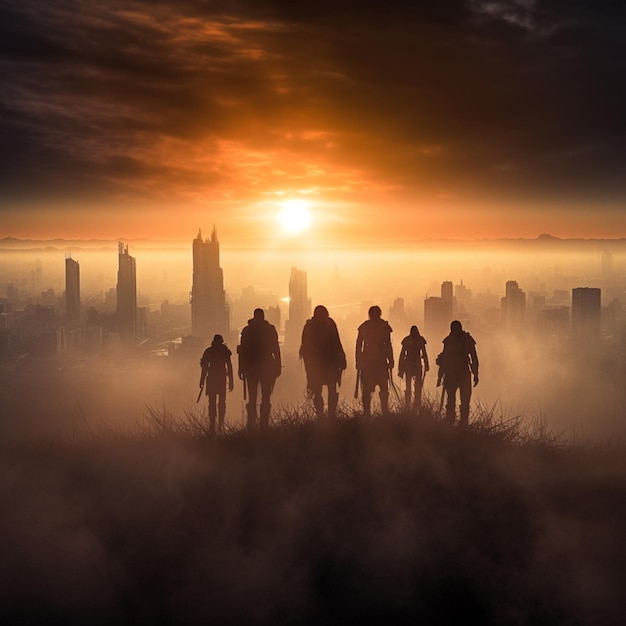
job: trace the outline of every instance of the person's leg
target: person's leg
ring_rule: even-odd
[[[209,423],[210,433],[214,433],[215,431],[216,413],[217,415],[216,402],[216,398],[217,394],[214,390],[210,389],[208,392],[208,403]]]
[[[447,381],[445,385],[446,401],[446,418],[450,423],[454,423],[456,414],[456,390],[459,386],[455,382],[451,381]]]
[[[460,387],[460,424],[467,427],[469,420],[470,403],[472,392],[472,387],[470,374],[468,372],[461,382]]]
[[[361,370],[362,394],[363,412],[363,416],[367,418],[371,417],[371,395],[374,389],[372,373],[370,369]]]
[[[221,381],[220,388],[218,394],[218,403],[217,407],[218,417],[218,432],[223,433],[226,408],[226,378],[225,380]]]
[[[260,416],[260,428],[265,431],[269,426],[269,419],[271,407],[270,399],[275,380],[273,377],[266,377],[261,379],[261,393]]]
[[[311,391],[313,403],[316,413],[317,418],[320,420],[323,418],[324,412],[324,404],[322,394],[322,385],[321,381],[314,381],[309,383],[309,390]]]
[[[405,373],[405,408],[408,412],[411,407],[412,383],[413,377],[407,370]]]
[[[257,424],[257,398],[259,382],[258,378],[254,376],[247,376],[248,398],[248,403],[246,406],[247,410],[248,426],[248,431],[255,431]]]
[[[389,414],[389,388],[388,371],[385,367],[385,371],[381,370],[378,377],[378,383],[380,391],[379,393],[381,408],[382,415],[385,416]]]
[[[423,382],[421,374],[415,377],[415,387],[414,404],[414,408],[418,415],[421,411],[422,401],[422,386]]]
[[[329,419],[336,419],[336,412],[338,401],[338,393],[337,386],[335,382],[328,382],[328,415]]]

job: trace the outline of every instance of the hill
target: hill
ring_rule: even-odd
[[[365,422],[356,415],[346,415],[332,426],[321,426],[299,415],[286,415],[263,437],[235,431],[218,438],[204,436],[201,416],[177,419],[155,411],[140,435],[106,433],[64,441],[32,443],[3,449],[0,458],[0,572],[0,618],[3,623],[184,624],[618,624],[626,606],[622,589],[626,574],[626,469],[619,451],[520,439],[515,427],[483,419],[467,430],[452,428],[435,419],[399,415]]]

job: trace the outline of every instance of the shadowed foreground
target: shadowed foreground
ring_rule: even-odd
[[[594,624],[620,622],[626,607],[621,588],[626,577],[626,470],[618,453],[550,445],[512,443],[510,433],[480,428],[464,432],[433,421],[397,417],[369,422],[346,418],[330,429],[300,419],[272,430],[262,439],[236,433],[217,439],[155,431],[134,437],[99,436],[70,443],[30,445],[3,451],[0,462],[0,619],[5,623],[44,623],[383,624]]]

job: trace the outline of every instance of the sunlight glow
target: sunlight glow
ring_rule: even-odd
[[[282,209],[278,217],[281,226],[284,232],[291,234],[297,234],[306,230],[311,225],[311,214],[309,210],[309,203],[303,200],[297,199],[290,199],[281,203]]]

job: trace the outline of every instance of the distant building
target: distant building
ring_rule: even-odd
[[[455,285],[454,290],[454,295],[456,300],[461,303],[465,306],[470,302],[472,295],[472,291],[464,284],[462,279],[459,285]]]
[[[504,327],[508,329],[518,329],[522,327],[524,323],[526,307],[526,293],[521,289],[516,281],[511,280],[506,282],[506,294],[501,300],[501,318]]]
[[[453,285],[452,281],[444,281],[441,285],[441,299],[448,301],[453,301]]]
[[[407,312],[405,306],[405,300],[401,297],[396,297],[394,300],[392,305],[389,309],[388,320],[393,329],[398,333],[408,332],[409,328],[409,324]]]
[[[127,246],[120,242],[118,244],[118,262],[119,260],[117,279],[117,298],[116,313],[118,330],[122,341],[129,343],[135,342],[137,334],[137,304],[136,281],[136,267],[135,258],[129,255]]]
[[[281,313],[279,304],[274,306],[270,306],[264,309],[265,313],[265,318],[268,322],[276,327],[277,331],[281,328]]]
[[[308,296],[307,281],[307,273],[292,266],[289,284],[289,317],[285,323],[285,349],[288,351],[296,351],[300,344],[302,330],[306,321],[311,315],[311,300]]]
[[[545,304],[549,304],[552,306],[570,306],[571,302],[571,296],[569,291],[564,289],[555,289],[549,303],[548,302]]]
[[[572,307],[571,311],[572,335],[574,339],[583,340],[595,339],[600,336],[601,326],[601,289],[597,288],[583,287],[572,289]]]
[[[203,240],[201,230],[193,241],[193,269],[191,299],[191,312],[192,336],[210,339],[216,334],[221,334],[227,342],[230,335],[230,311],[226,301],[226,296],[224,288],[223,270],[220,266],[220,249],[215,226],[212,231],[210,239]]]
[[[545,295],[541,294],[530,294],[530,306],[531,314],[534,320],[538,318],[543,310],[546,309],[546,299]]]
[[[613,256],[610,250],[606,249],[602,252],[601,263],[601,270],[603,278],[611,278],[613,275]]]
[[[424,300],[424,328],[426,334],[437,336],[444,336],[448,334],[451,321],[454,319],[454,308],[453,285],[451,281],[444,281],[441,285],[441,297],[429,297]]]
[[[80,270],[79,263],[70,257],[65,257],[65,289],[66,319],[68,323],[78,324],[80,320]]]
[[[18,289],[14,283],[9,283],[7,286],[7,301],[12,304],[15,309],[19,303],[18,294]]]
[[[537,314],[536,321],[536,327],[540,332],[553,335],[566,336],[569,334],[570,322],[570,309],[566,306],[557,306],[559,307],[544,308]]]
[[[248,321],[252,316],[255,308],[261,308],[265,311],[267,320],[274,325],[279,333],[281,328],[279,300],[278,295],[269,291],[259,291],[253,286],[247,286],[242,288],[240,297],[235,299],[232,304],[231,311],[232,318],[231,323],[234,328],[241,328],[246,325]],[[270,321],[268,316],[270,309],[276,309],[278,312],[278,322]],[[276,310],[271,314],[276,321]]]

